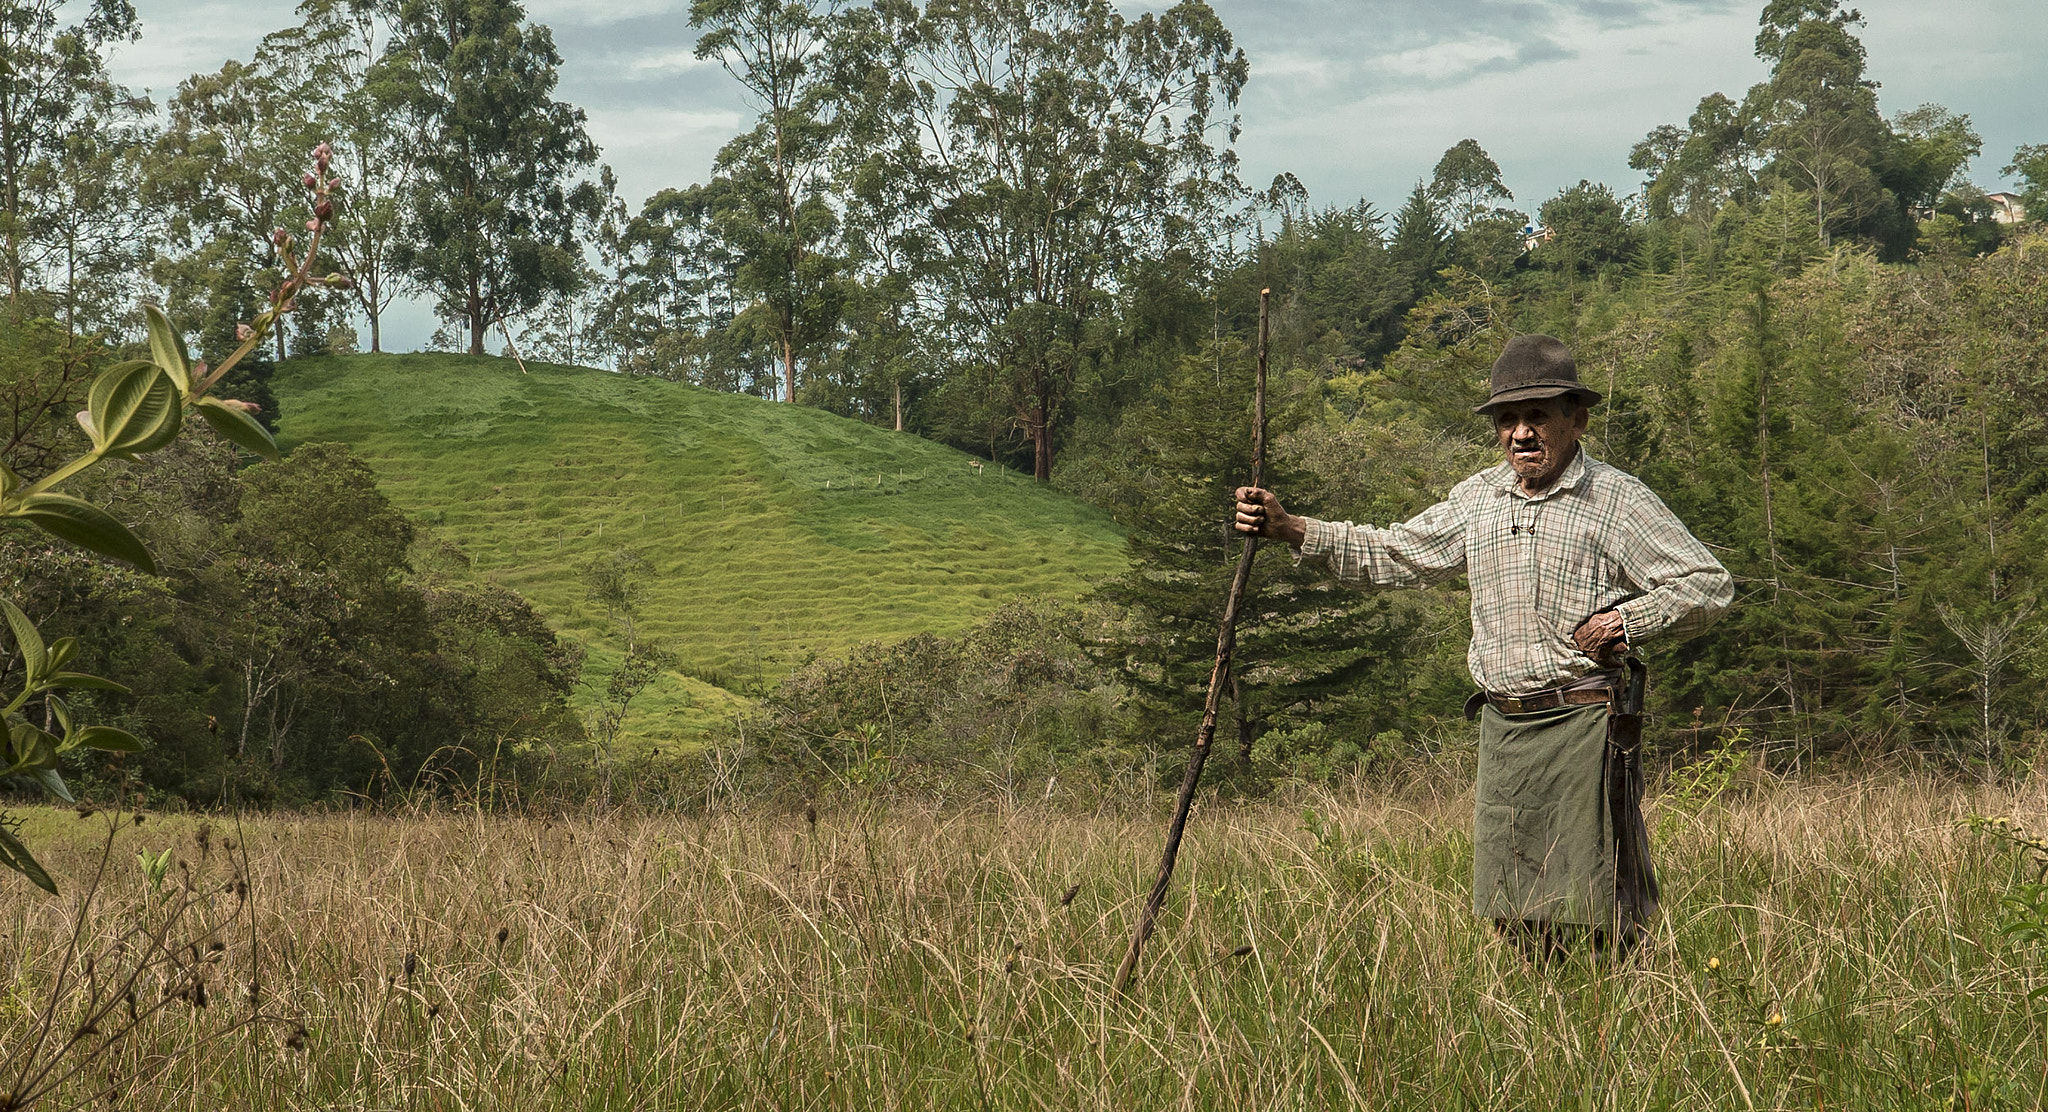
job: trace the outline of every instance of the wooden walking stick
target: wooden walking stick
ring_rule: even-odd
[[[1114,981],[1114,991],[1120,995],[1126,990],[1145,944],[1153,930],[1157,913],[1168,889],[1195,792],[1214,737],[1221,699],[1231,671],[1237,618],[1248,584],[1258,542],[1257,535],[1246,535],[1220,625],[1216,652],[1203,717],[1190,754],[1173,819],[1170,825],[1159,870]],[[1261,289],[1257,344],[1251,486],[1261,486],[1265,451],[1267,352],[1269,328],[1268,305],[1270,289]]]

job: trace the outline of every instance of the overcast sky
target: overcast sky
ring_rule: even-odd
[[[1243,181],[1258,189],[1283,170],[1296,174],[1317,204],[1347,204],[1363,196],[1389,210],[1461,138],[1475,138],[1500,163],[1517,207],[1531,212],[1556,191],[1587,177],[1627,194],[1641,184],[1626,162],[1630,146],[1658,123],[1683,123],[1702,96],[1719,90],[1737,99],[1766,73],[1752,54],[1759,0],[1211,0],[1250,59],[1251,77],[1239,107],[1244,129],[1238,144]],[[748,116],[734,82],[716,66],[693,59],[687,0],[528,0],[528,18],[551,26],[563,62],[558,96],[581,107],[630,205],[665,187],[703,181],[717,149]],[[2033,0],[1860,0],[1869,68],[1887,116],[1932,100],[1971,117],[1985,144],[1969,175],[1987,190],[2007,184],[2000,171],[2020,143],[2048,143],[2048,3]],[[117,79],[162,99],[186,76],[250,54],[263,33],[294,23],[291,0],[134,0],[144,26],[141,42],[122,47],[112,62]],[[434,327],[429,314],[414,308],[386,324],[386,342],[397,351],[422,345]]]

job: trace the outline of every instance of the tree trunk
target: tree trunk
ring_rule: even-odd
[[[1028,431],[1034,448],[1034,478],[1042,482],[1049,481],[1052,455],[1046,409],[1040,405],[1033,410],[1028,426]]]
[[[785,401],[793,404],[795,400],[795,372],[796,362],[791,334],[785,329],[781,342],[784,368]]]
[[[897,380],[894,384],[894,431],[899,432],[903,431],[902,393],[901,382]]]
[[[476,277],[473,273],[468,279],[467,313],[471,336],[469,355],[480,356],[485,354],[484,341],[487,325],[484,319],[482,300]]]
[[[369,321],[370,339],[369,351],[374,354],[381,353],[380,330],[380,315],[377,284],[373,278],[368,284],[366,290],[368,296],[366,300],[366,308]]]

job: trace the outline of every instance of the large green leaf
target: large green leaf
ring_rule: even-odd
[[[67,804],[76,802],[58,772],[53,768],[39,768],[31,773],[32,777],[37,780],[49,791]]]
[[[115,681],[80,672],[58,671],[49,676],[47,682],[50,687],[55,688],[75,690],[100,690],[126,694],[132,693],[128,687]]]
[[[22,482],[19,476],[4,465],[0,465],[0,500],[10,495],[21,486]]]
[[[0,865],[20,873],[39,887],[54,895],[57,889],[52,879],[17,838],[6,822],[0,820]]]
[[[79,499],[56,493],[41,493],[26,499],[13,514],[29,521],[55,536],[87,549],[128,562],[153,575],[157,566],[145,547],[125,526],[105,511]]]
[[[163,447],[177,437],[182,422],[183,396],[172,376],[151,363],[129,362],[108,369],[95,378],[88,397],[89,429],[97,448],[104,454],[126,457]]]
[[[0,598],[0,613],[4,615],[18,650],[22,653],[30,687],[37,682],[46,666],[47,656],[43,640],[33,624],[19,608],[4,598]]]
[[[202,397],[196,405],[196,412],[208,422],[220,435],[241,447],[268,458],[276,459],[280,452],[270,433],[246,410],[239,406],[210,397]]]
[[[67,748],[81,747],[116,752],[136,752],[144,749],[144,743],[134,735],[114,727],[96,725],[83,727],[67,740]]]
[[[169,375],[182,395],[189,395],[192,388],[189,356],[182,333],[177,330],[160,307],[145,303],[144,308],[152,357],[156,365]]]
[[[17,714],[8,724],[8,741],[9,745],[7,774],[29,775],[40,769],[55,767],[58,739]]]

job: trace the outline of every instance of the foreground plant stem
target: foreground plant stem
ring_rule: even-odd
[[[1159,869],[1114,981],[1112,990],[1120,996],[1125,991],[1156,922],[1156,916],[1167,891],[1200,777],[1212,744],[1223,692],[1230,680],[1237,617],[1246,594],[1258,542],[1257,535],[1247,533],[1222,616],[1203,717],[1189,757]],[[1267,356],[1269,329],[1269,288],[1261,290],[1257,345],[1251,486],[1261,486],[1265,453]]]

